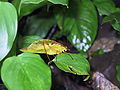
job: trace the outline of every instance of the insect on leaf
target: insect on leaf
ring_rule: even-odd
[[[29,46],[27,48],[23,48],[19,50],[23,52],[28,52],[37,53],[46,54],[50,55],[59,54],[63,52],[67,51],[67,47],[63,45],[62,44],[55,41],[54,40],[42,39],[43,40],[39,40],[34,42]]]

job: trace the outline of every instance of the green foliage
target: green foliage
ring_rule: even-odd
[[[53,59],[53,62],[62,70],[66,72],[72,73],[78,75],[88,75],[89,76],[90,67],[89,63],[84,57],[79,54],[73,54],[67,53],[63,53],[58,55],[54,58],[56,59]]]
[[[43,39],[39,36],[27,36],[21,37],[20,35],[18,45],[19,50],[21,48],[25,48],[29,46],[29,45],[35,41],[40,40],[38,39]]]
[[[97,30],[97,25],[98,27],[97,22],[98,22],[97,18],[97,14],[95,9],[91,1],[87,0],[71,0],[70,3],[69,8],[65,10],[63,10],[62,14],[59,14],[56,16],[60,29],[65,30],[67,30],[65,31],[70,33],[67,36],[68,39],[78,50],[86,52],[88,50],[95,38]]]
[[[0,0],[6,2],[9,0]]]
[[[21,17],[31,13],[32,11],[40,7],[41,6],[43,6],[46,2],[46,0],[13,0],[12,2],[16,8],[18,12],[19,17]]]
[[[117,65],[116,68],[117,72],[116,76],[118,81],[120,82],[120,65]]]
[[[44,17],[44,18],[38,14],[39,15],[35,15],[29,18],[31,19],[27,20],[26,25],[24,29],[25,36],[26,35],[38,35],[42,38],[46,38],[45,37],[49,31],[51,27],[55,24],[55,20],[54,17],[48,17],[50,18]],[[41,13],[45,16],[46,14],[48,12],[45,12]],[[46,13],[44,14],[42,13]]]
[[[113,13],[108,16],[104,17],[103,22],[103,23],[108,22],[110,22],[114,29],[120,32],[120,9],[119,12],[117,12]]]
[[[59,4],[68,6],[68,0],[49,0],[47,1],[51,2],[55,4]]]
[[[21,54],[17,56],[11,57],[5,60],[5,62],[3,64],[1,72],[2,79],[4,83],[7,87],[10,90],[50,90],[51,86],[51,71],[49,67],[45,64],[42,58],[40,58],[40,56],[36,54],[28,53],[25,53]]]
[[[0,60],[2,60],[8,53],[12,47],[14,41],[16,36],[17,30],[17,23],[18,25],[17,20],[17,14],[15,9],[13,5],[7,2],[0,2]]]
[[[99,12],[100,15],[108,15],[116,11],[116,8],[114,3],[113,0],[93,0],[93,2],[97,8]]]
[[[110,22],[112,26],[115,30],[120,31],[120,8],[116,8],[114,3],[113,0],[93,0],[93,2],[97,8],[99,12],[100,15],[108,15],[103,18],[103,23],[108,22]]]
[[[34,10],[43,6],[46,4],[47,4],[48,1],[54,3],[55,4],[59,4],[66,5],[67,7],[68,1],[69,0],[13,0],[13,2],[12,2],[16,8],[18,12],[19,17],[21,17],[29,14],[34,11]]]
[[[2,66],[1,73],[2,78],[3,82],[9,90],[50,90],[51,86],[51,71],[47,64],[45,64],[43,60],[39,55],[30,53],[23,53],[17,56],[14,55],[22,52],[18,51],[20,48],[24,48],[26,47],[35,41],[45,38],[47,34],[49,34],[50,30],[54,29],[58,30],[57,33],[54,33],[54,39],[60,38],[64,35],[70,42],[80,53],[78,54],[63,53],[59,54],[51,61],[49,62],[53,62],[55,63],[57,67],[66,72],[71,73],[77,75],[86,75],[88,76],[84,79],[86,80],[88,79],[90,70],[90,66],[88,61],[87,60],[87,51],[92,44],[95,38],[97,33],[98,24],[98,20],[97,9],[98,11],[99,15],[106,15],[103,20],[103,23],[108,22],[110,22],[114,29],[118,31],[120,31],[120,9],[115,7],[115,5],[112,0],[93,0],[93,2],[90,1],[92,0],[12,0],[12,4],[7,2],[9,0],[1,0],[0,3],[0,60],[2,60],[7,56]],[[17,18],[17,16],[21,23],[23,16],[27,16],[26,22],[23,26],[23,23],[22,26],[18,24]],[[119,65],[116,67],[117,71],[117,78],[119,82],[120,80],[120,67]],[[36,13],[30,14],[34,11],[39,8],[40,8],[39,13],[34,12]],[[94,54],[99,54],[104,53],[101,51],[99,51]],[[18,25],[21,26],[19,30],[19,32],[17,32]],[[58,25],[58,27],[54,28],[55,25]],[[16,34],[17,33],[18,33],[17,37],[15,40]],[[82,55],[86,56],[86,58],[82,56]],[[95,6],[98,8],[96,9],[95,10]],[[54,43],[50,44],[53,45]],[[29,16],[26,15],[31,15]],[[50,52],[50,47],[49,50]]]

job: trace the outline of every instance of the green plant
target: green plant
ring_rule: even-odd
[[[120,65],[117,65],[116,68],[117,72],[116,76],[118,81],[120,82]]]
[[[120,25],[119,20],[117,19],[119,16],[115,14],[115,15],[111,13],[117,13],[120,12],[118,8],[115,8],[114,4],[111,0],[111,2],[106,1],[106,5],[102,5],[98,3],[100,2],[104,2],[100,0],[93,0],[93,3],[89,0],[14,0],[10,3],[5,0],[1,0],[0,3],[0,60],[4,60],[2,65],[1,72],[1,77],[4,83],[9,90],[49,90],[51,87],[51,72],[50,68],[39,55],[31,53],[23,53],[18,55],[19,52],[18,49],[26,47],[35,41],[41,39],[45,38],[49,31],[52,27],[53,26],[57,24],[59,28],[59,29],[54,35],[51,39],[56,39],[62,37],[63,35],[67,37],[67,38],[81,53],[81,54],[63,53],[59,54],[52,60],[51,61],[53,62],[63,71],[79,75],[88,75],[88,77],[84,79],[87,80],[89,76],[90,66],[87,60],[82,54],[85,54],[92,44],[95,38],[97,33],[98,23],[97,11],[94,6],[95,5],[96,5],[100,15],[108,15],[104,18],[104,22],[110,21],[115,23],[111,23],[114,28],[119,31]],[[40,13],[38,14],[29,16],[30,20],[27,21],[25,27],[24,25],[23,31],[17,32],[19,23],[23,17],[28,15],[38,8],[42,9]],[[106,6],[108,9],[107,5],[110,5],[111,12],[108,11],[110,10],[106,10]],[[21,32],[25,34],[21,36]],[[109,17],[113,17],[112,19],[110,18],[109,20]]]

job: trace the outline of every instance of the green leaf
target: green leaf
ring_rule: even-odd
[[[114,29],[120,32],[120,10],[119,12],[111,13],[110,15],[103,18],[103,23],[108,22],[110,22]]]
[[[20,17],[21,19],[21,17],[29,14],[34,11],[34,10],[43,6],[47,4],[49,2],[47,1],[54,3],[52,4],[57,4],[66,5],[67,7],[68,1],[69,0],[13,0],[13,2],[12,2],[15,6],[17,10]]]
[[[113,1],[114,0],[93,0],[93,2],[97,8],[99,12],[100,15],[109,15],[111,13],[115,12],[117,10]]]
[[[29,18],[26,23],[24,30],[25,35],[37,35],[41,37],[41,38],[45,38],[45,37],[48,33],[49,31],[55,23],[55,19],[52,17],[43,17],[38,14],[39,15],[35,15]],[[47,14],[46,12],[45,14]]]
[[[59,4],[68,6],[68,0],[49,0],[47,1],[51,2],[55,4]]]
[[[13,5],[7,2],[0,2],[0,60],[2,60],[8,53],[12,47],[14,41],[16,36],[17,30],[17,26],[18,22],[17,21],[17,15],[16,10]]]
[[[4,59],[5,59],[12,56],[16,56],[16,51],[17,53],[16,48],[17,50],[16,45],[17,39],[15,39],[13,45],[11,49],[7,55]]]
[[[29,14],[35,10],[36,9],[46,4],[47,0],[13,0],[13,2],[12,2],[16,8],[18,12],[18,14],[20,17],[21,19],[21,17]]]
[[[0,0],[6,2],[9,0]]]
[[[89,63],[84,57],[79,54],[62,53],[62,54],[57,55],[55,59],[53,59],[53,61],[58,67],[59,68],[64,71],[67,72],[79,75],[88,75],[89,76],[90,67]]]
[[[1,72],[2,79],[4,83],[9,90],[50,90],[51,84],[51,72],[49,67],[45,64],[43,60],[39,55],[30,53],[24,53],[17,56],[11,57],[7,59],[3,62],[3,64]]]
[[[70,4],[69,8],[65,10],[66,9],[64,9],[62,14],[58,14],[56,17],[58,22],[59,28],[62,30],[66,30],[67,34],[68,33],[70,34],[66,35],[68,39],[78,50],[86,52],[89,48],[94,40],[96,35],[98,23],[97,18],[97,14],[95,8],[90,0],[71,0],[70,3]]]
[[[120,65],[117,65],[116,68],[117,72],[116,77],[119,82],[120,82]]]
[[[19,37],[18,45],[19,49],[22,48],[26,48],[27,47],[34,42],[38,40],[43,39],[39,36],[25,36],[23,37]]]

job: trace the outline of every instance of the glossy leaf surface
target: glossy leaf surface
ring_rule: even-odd
[[[41,37],[41,38],[45,38],[45,37],[48,33],[49,31],[55,23],[55,21],[53,17],[48,17],[50,18],[44,17],[44,18],[41,16],[39,16],[43,13],[40,13],[40,15],[35,15],[31,17],[30,16],[26,23],[24,30],[25,35],[37,35]],[[48,13],[46,12],[46,13],[42,15],[44,16]]]
[[[43,60],[39,55],[30,53],[24,53],[17,56],[11,57],[5,60],[2,67],[1,73],[2,79],[4,83],[9,90],[50,90],[51,84],[51,71],[49,67],[45,64]]]
[[[117,72],[116,77],[119,82],[120,82],[120,65],[117,65],[116,68]]]
[[[115,12],[117,10],[113,1],[114,0],[93,0],[93,2],[97,8],[99,12],[100,15],[109,15],[111,13]]]
[[[67,7],[68,3],[68,0],[49,0],[47,1],[51,2],[55,4],[59,4],[66,5]]]
[[[16,10],[13,5],[7,2],[0,2],[0,60],[2,60],[8,53],[12,47],[14,41],[16,36],[17,30],[17,23],[18,25],[17,20],[17,14]]]
[[[48,1],[53,3],[54,4],[58,4],[67,5],[68,4],[68,0],[13,0],[13,4],[14,4],[17,10],[20,17],[21,19],[21,17],[29,14],[34,11],[34,10],[43,6],[47,4]]]
[[[16,8],[18,12],[19,17],[21,18],[21,17],[29,14],[35,10],[36,9],[42,6],[46,3],[46,0],[13,0],[12,2]]]
[[[90,67],[89,63],[84,57],[79,54],[73,54],[67,53],[63,53],[58,55],[54,58],[56,59],[53,59],[53,61],[57,66],[57,67],[66,72],[67,72],[79,75],[88,75],[89,76]]]
[[[86,52],[89,48],[94,40],[96,35],[98,23],[97,20],[97,14],[95,8],[90,0],[71,0],[70,3],[70,4],[69,8],[65,10],[66,9],[64,9],[62,14],[58,14],[56,17],[58,22],[58,24],[61,30],[66,30],[67,33],[69,33],[67,36],[68,39],[78,50]]]

